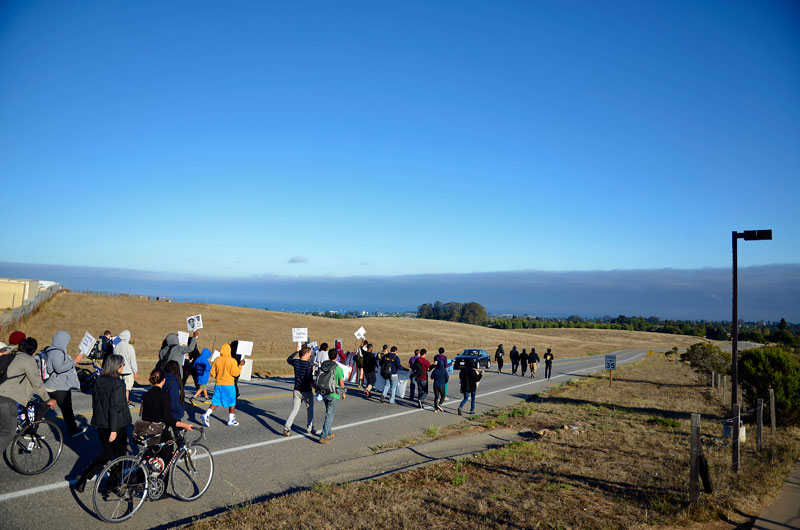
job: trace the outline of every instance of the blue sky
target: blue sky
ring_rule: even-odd
[[[264,2],[5,2],[0,5],[0,179],[4,193],[4,261],[132,269],[226,277],[402,275],[532,270],[551,271],[729,267],[731,230],[773,228],[775,241],[741,243],[738,261],[742,266],[800,262],[800,8],[796,2],[310,2],[288,6]]]

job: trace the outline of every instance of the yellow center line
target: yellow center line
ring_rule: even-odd
[[[255,401],[267,399],[271,399],[288,397],[292,397],[294,393],[281,393],[279,394],[275,394],[262,396],[258,396],[250,398],[239,398],[248,401]],[[75,416],[78,417],[90,417],[93,413],[76,413]],[[58,415],[54,417],[57,419],[63,419],[63,415]],[[138,407],[130,410],[135,411],[141,409]]]

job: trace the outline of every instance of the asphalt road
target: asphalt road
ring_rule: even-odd
[[[215,469],[214,479],[207,493],[194,503],[181,502],[169,494],[157,501],[146,501],[139,511],[125,524],[125,528],[149,528],[189,523],[194,518],[216,513],[241,502],[266,499],[273,495],[310,486],[316,482],[337,482],[337,476],[325,469],[346,469],[349,461],[356,465],[372,452],[370,447],[417,435],[430,425],[445,426],[462,420],[455,412],[461,397],[456,373],[448,387],[449,400],[444,404],[445,414],[430,411],[431,391],[426,409],[421,410],[406,399],[392,405],[365,399],[361,390],[351,386],[347,399],[338,404],[334,424],[335,439],[328,445],[316,444],[316,437],[305,436],[305,412],[302,408],[295,421],[296,429],[291,437],[282,436],[283,424],[291,408],[292,378],[272,378],[240,384],[243,399],[237,406],[238,427],[227,427],[227,412],[219,409],[206,432],[206,444],[214,455]],[[16,529],[46,527],[89,529],[108,525],[94,515],[92,505],[92,482],[83,494],[75,494],[67,480],[74,480],[99,452],[99,441],[91,427],[83,437],[66,439],[64,450],[56,466],[39,476],[29,477],[18,475],[6,465],[0,467],[0,519],[2,527]],[[478,390],[476,413],[516,403],[533,393],[604,369],[604,356],[555,360],[551,380],[543,380],[543,363],[535,379],[487,371]],[[81,422],[89,422],[91,411],[91,397],[74,392],[75,410]],[[647,350],[616,351],[618,365],[626,364],[646,355]],[[204,407],[188,407],[188,421],[198,424]],[[316,403],[316,428],[320,428],[324,417],[324,404]],[[133,399],[138,401],[146,389],[136,388]]]

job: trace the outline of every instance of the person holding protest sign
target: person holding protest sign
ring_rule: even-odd
[[[552,366],[554,356],[549,347],[544,355],[545,367],[545,377],[549,380],[551,376]]]
[[[162,368],[168,361],[172,360],[177,361],[181,368],[181,380],[183,375],[183,365],[185,357],[196,348],[197,338],[199,335],[199,331],[195,330],[192,334],[188,341],[188,345],[184,346],[180,345],[179,337],[177,333],[171,333],[167,335],[162,343],[162,346],[159,352],[159,360],[155,366]]]
[[[311,435],[313,431],[314,409],[314,398],[312,372],[313,372],[313,366],[310,360],[311,356],[311,350],[308,345],[304,345],[287,358],[287,363],[293,366],[294,372],[293,407],[284,425],[283,436],[290,436],[292,427],[294,420],[300,409],[301,404],[305,404],[307,413],[307,433]],[[299,358],[294,358],[299,354]]]
[[[244,360],[238,363],[232,358],[230,345],[226,343],[220,349],[220,355],[214,362],[211,369],[210,376],[216,378],[216,384],[211,406],[202,416],[202,425],[209,426],[209,419],[214,410],[219,407],[226,407],[229,411],[229,419],[227,424],[230,426],[238,426],[239,424],[235,417],[236,396],[234,382],[234,377],[238,377],[241,372],[241,368],[244,364]]]

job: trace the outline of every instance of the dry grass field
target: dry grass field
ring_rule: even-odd
[[[379,349],[383,344],[396,345],[404,358],[416,348],[426,348],[431,351],[443,345],[452,355],[464,347],[481,347],[493,354],[498,344],[503,343],[507,353],[515,343],[520,349],[535,347],[540,353],[551,347],[557,357],[570,357],[633,348],[660,348],[685,347],[700,341],[696,337],[628,331],[576,329],[501,330],[450,322],[404,318],[335,319],[228,306],[160,302],[74,293],[60,293],[42,307],[40,311],[17,327],[47,345],[57,330],[66,330],[72,337],[71,345],[76,346],[86,330],[96,337],[106,328],[116,334],[125,329],[131,330],[138,358],[145,367],[154,362],[165,334],[185,329],[185,318],[201,312],[205,326],[199,337],[200,347],[217,348],[222,344],[236,339],[254,341],[254,368],[257,373],[274,375],[288,373],[284,358],[295,349],[291,339],[291,327],[308,327],[311,340],[332,343],[334,338],[342,338],[345,349],[353,350],[355,343],[354,333],[360,325],[365,327],[368,339]]]
[[[730,442],[721,438],[721,425],[714,422],[724,417],[728,405],[690,372],[657,355],[619,369],[611,389],[606,375],[596,375],[551,390],[512,407],[492,411],[444,429],[425,431],[431,438],[496,428],[529,429],[535,434],[530,440],[512,443],[468,458],[440,463],[365,482],[318,485],[310,489],[238,509],[195,524],[194,529],[327,528],[372,529],[378,521],[390,522],[394,528],[505,528],[514,529],[557,528],[667,528],[718,529],[745,528],[782,485],[783,478],[800,454],[800,431],[796,428],[780,429],[775,437],[765,434],[765,449],[758,454],[752,434],[742,448],[742,469],[739,475],[730,472]],[[703,494],[697,507],[688,504],[688,477],[690,413],[702,413],[702,439],[715,487],[712,494]],[[347,506],[331,513],[320,506]]]

